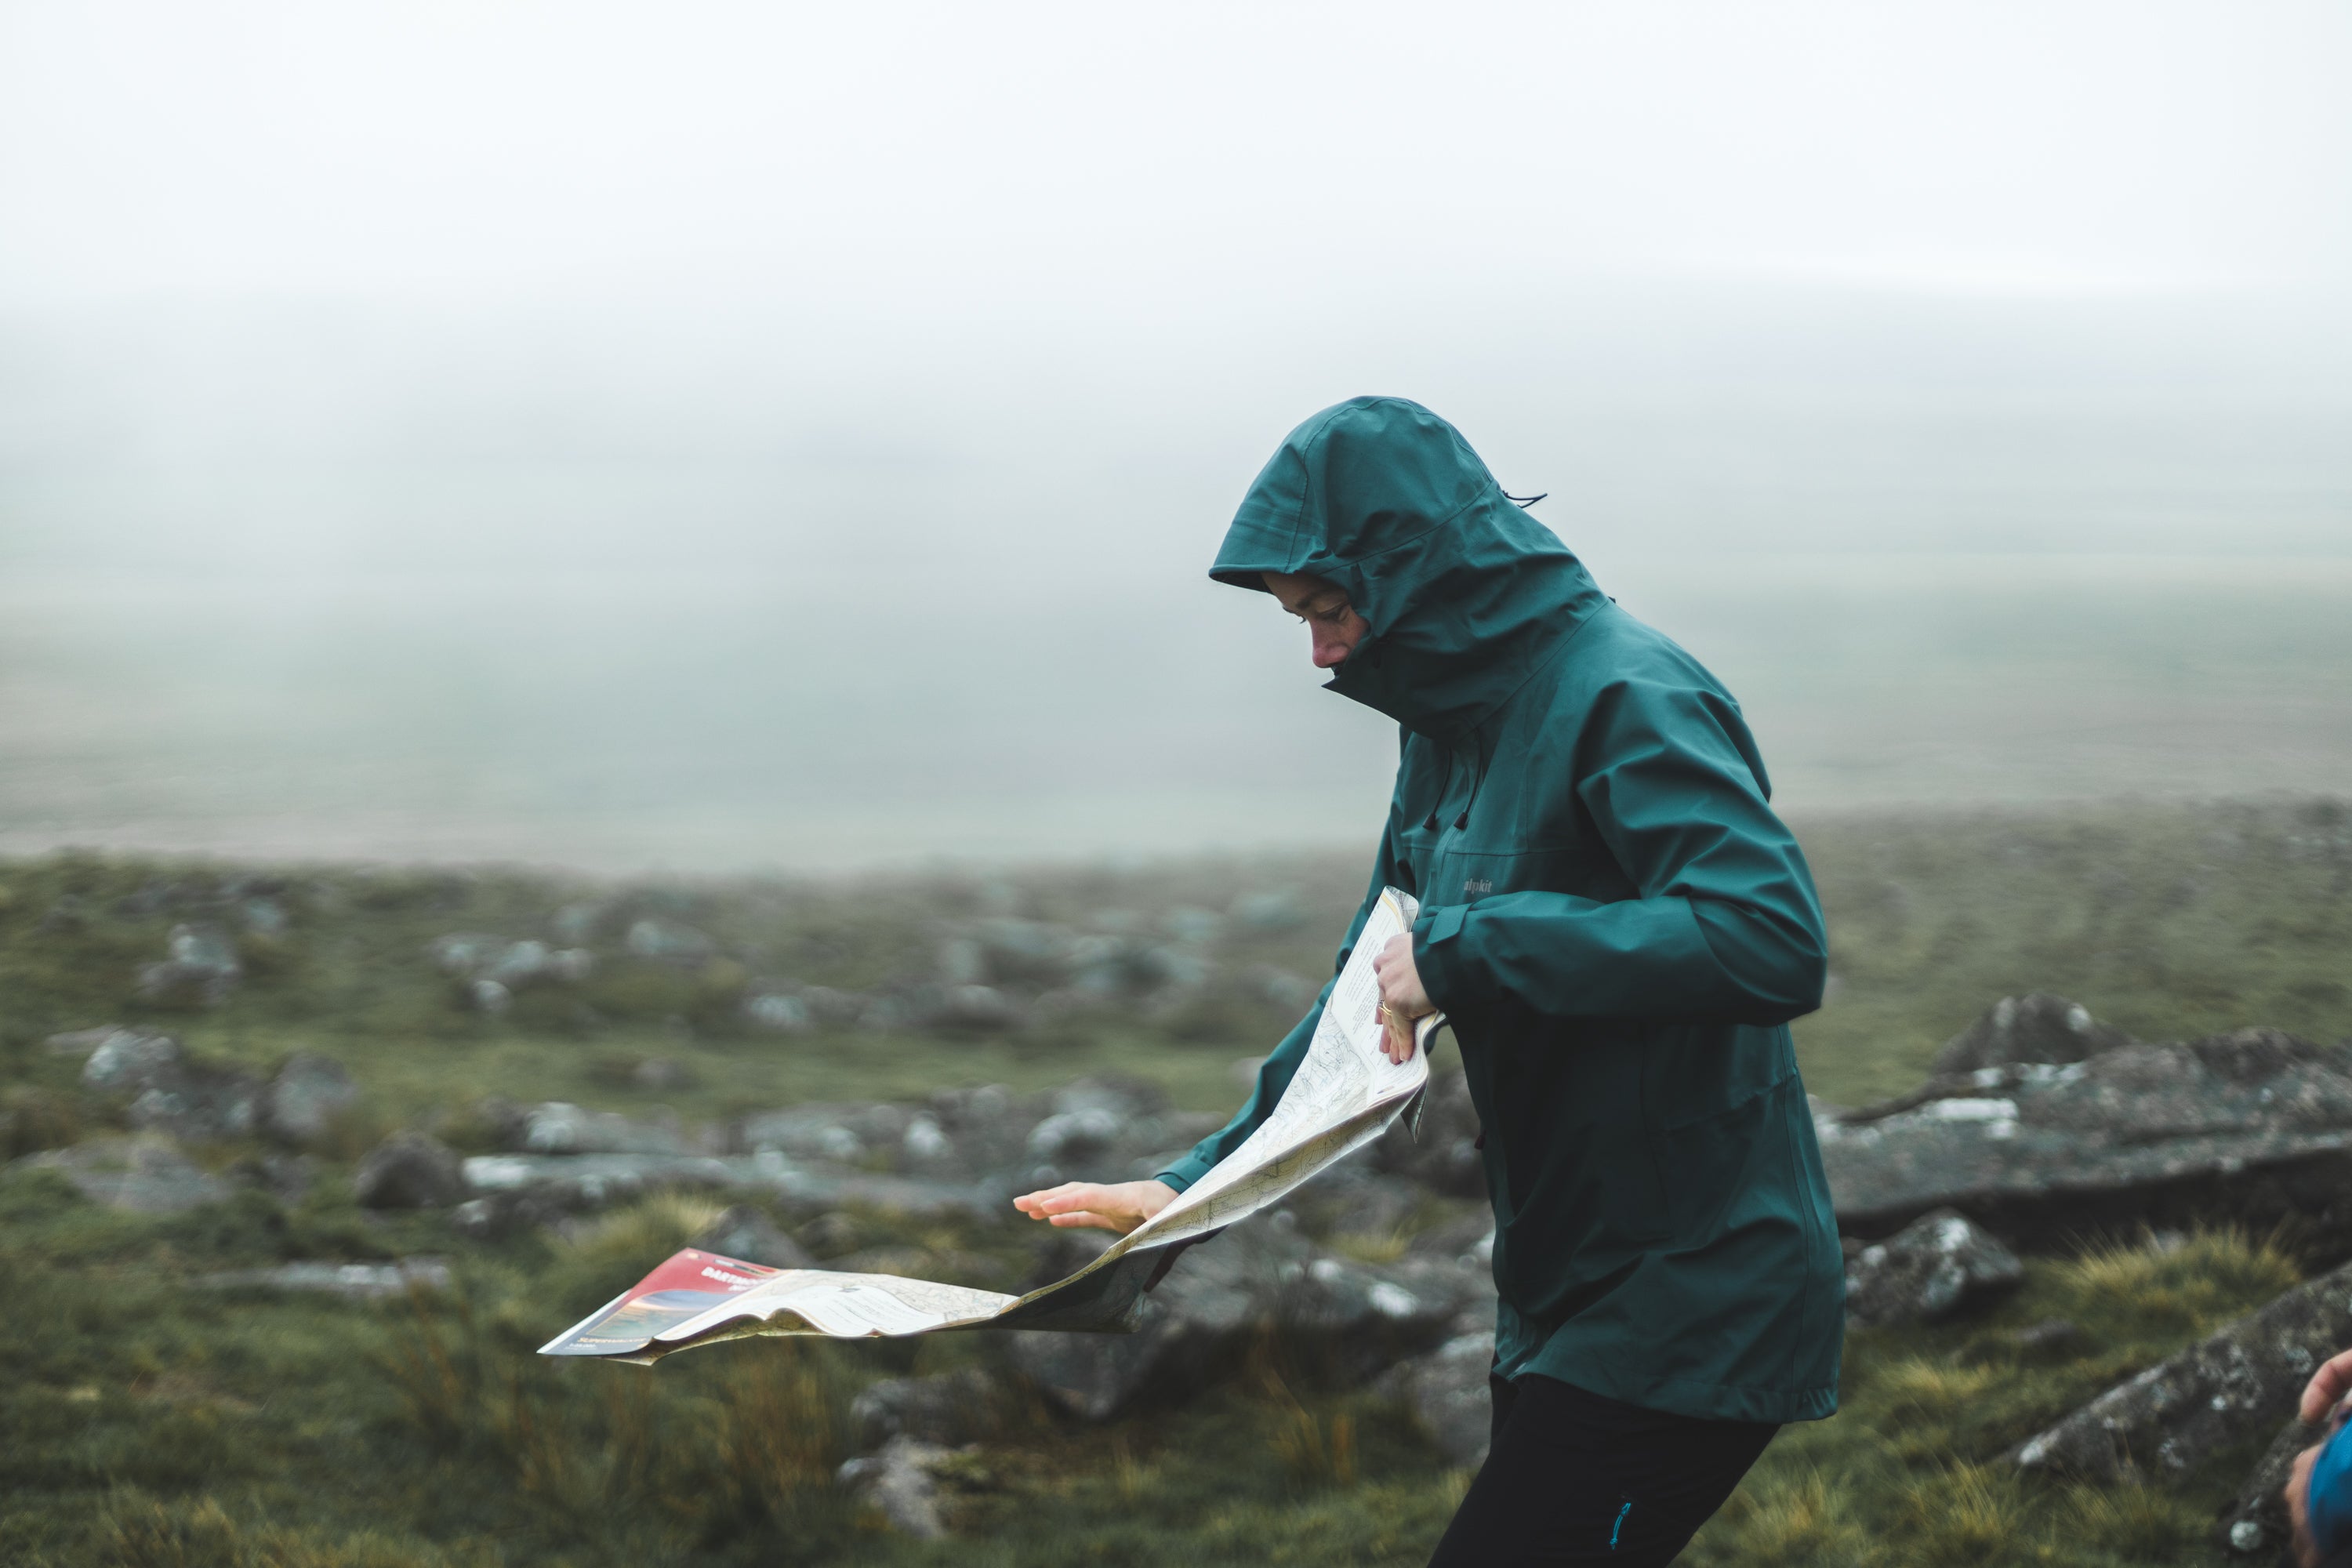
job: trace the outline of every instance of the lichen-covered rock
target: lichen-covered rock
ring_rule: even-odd
[[[412,1130],[392,1133],[362,1161],[354,1177],[354,1194],[360,1205],[374,1208],[420,1208],[446,1206],[459,1202],[467,1194],[461,1163],[454,1152],[429,1135]]]
[[[1331,1357],[1338,1375],[1362,1379],[1442,1341],[1465,1306],[1492,1289],[1477,1270],[1440,1259],[1415,1259],[1376,1268],[1323,1254],[1276,1211],[1184,1252],[1155,1290],[1140,1300],[1138,1328],[1130,1334],[1038,1333],[1020,1335],[1010,1343],[1014,1362],[1052,1402],[1087,1421],[1108,1421],[1150,1391],[1197,1377],[1238,1357],[1254,1336],[1285,1331]]]
[[[869,1385],[853,1400],[848,1415],[855,1440],[861,1450],[878,1449],[895,1438],[907,1437],[950,1448],[996,1436],[1003,1429],[1005,1394],[998,1381],[982,1369],[971,1368],[930,1377],[887,1379]]]
[[[687,1244],[730,1258],[780,1268],[805,1268],[818,1267],[804,1247],[782,1230],[766,1212],[750,1204],[730,1205]]]
[[[338,1059],[317,1052],[297,1051],[285,1061],[261,1095],[260,1127],[273,1137],[298,1147],[317,1142],[331,1131],[338,1120],[358,1103],[360,1088]]]
[[[134,1129],[165,1133],[190,1142],[215,1142],[245,1136],[255,1131],[259,1121],[262,1084],[238,1069],[194,1060],[173,1037],[120,1029],[97,1047],[84,1064],[81,1079],[87,1088],[127,1098],[125,1118]]]
[[[1485,1462],[1491,1436],[1493,1404],[1489,1381],[1494,1357],[1494,1333],[1488,1330],[1456,1336],[1426,1356],[1400,1364],[1384,1383],[1386,1387],[1407,1404],[1435,1447],[1457,1468],[1475,1469]]]
[[[2101,1052],[2134,1043],[2129,1034],[2095,1018],[2087,1009],[2063,997],[2039,993],[2002,999],[1942,1047],[1933,1064],[1937,1075],[1965,1074],[1987,1068],[2025,1063],[2063,1064],[2084,1060]]]
[[[2230,1510],[2222,1516],[2217,1533],[2222,1545],[2238,1553],[2279,1562],[2291,1536],[2291,1522],[2283,1492],[2294,1461],[2302,1451],[2324,1440],[2326,1427],[2290,1417],[2249,1473]]]
[[[2185,1476],[2212,1453],[2267,1430],[2291,1413],[2314,1368],[2352,1340],[2352,1264],[2288,1291],[2268,1305],[2106,1393],[2014,1451],[2021,1468],[2062,1471],[2096,1481],[2167,1480]]]
[[[1914,1096],[1860,1112],[1824,1111],[1815,1121],[1841,1228],[1865,1236],[1885,1236],[1932,1208],[1949,1206],[2029,1246],[2098,1230],[2235,1222],[2263,1227],[2293,1216],[2352,1250],[2352,1051],[2313,1044],[2274,1030],[2244,1030],[2185,1044],[2120,1046],[2068,1064],[2002,1064],[1933,1081]]]
[[[226,931],[215,924],[177,924],[168,937],[167,956],[163,962],[142,966],[136,976],[140,999],[162,1005],[216,1006],[226,1001],[242,976],[242,964],[234,943]]]
[[[110,1207],[141,1214],[171,1214],[228,1198],[233,1193],[229,1184],[193,1164],[170,1139],[153,1132],[131,1138],[103,1138],[27,1156],[15,1163],[24,1167],[56,1169],[88,1198]]]
[[[837,1473],[838,1483],[879,1512],[896,1531],[919,1539],[939,1540],[948,1533],[940,1506],[939,1468],[957,1457],[952,1450],[903,1436],[890,1439],[878,1453],[845,1461]]]
[[[1934,1321],[2012,1289],[2023,1280],[2022,1264],[2007,1247],[1955,1210],[1942,1209],[1931,1212],[1885,1241],[1866,1247],[1848,1261],[1845,1282],[1846,1313],[1850,1321],[1866,1327]]]

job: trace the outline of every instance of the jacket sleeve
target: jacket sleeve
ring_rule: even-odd
[[[1155,1178],[1181,1193],[1240,1145],[1272,1112],[1309,1047],[1339,973],[1344,970],[1356,942],[1383,889],[1395,881],[1393,807],[1391,824],[1383,837],[1368,891],[1338,952],[1332,974],[1302,1020],[1288,1032],[1261,1067],[1252,1096],[1226,1126],[1201,1142],[1181,1160]]]
[[[1575,794],[1637,895],[1612,902],[1545,890],[1505,893],[1471,904],[1423,909],[1414,925],[1415,962],[1425,990],[1440,1007],[1474,1010],[1478,997],[1503,994],[1549,1016],[1778,1024],[1818,1008],[1826,973],[1826,939],[1817,898],[1798,844],[1769,806],[1763,768],[1735,703],[1718,691],[1628,679],[1605,689],[1593,701],[1575,759]]]

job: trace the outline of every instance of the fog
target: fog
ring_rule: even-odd
[[[1194,6],[1171,16],[1073,7],[92,6],[0,11],[0,852],[90,843],[226,853],[522,858],[608,867],[812,868],[1370,841],[1394,754],[1391,726],[1317,688],[1300,632],[1203,572],[1246,482],[1291,424],[1355,392],[1409,395],[1446,414],[1622,600],[1713,664],[1748,704],[1790,810],[2333,787],[2352,763],[2352,20],[2337,6],[1980,6],[1953,17],[1872,6]]]

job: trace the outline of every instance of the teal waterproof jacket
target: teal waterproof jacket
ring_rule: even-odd
[[[1454,427],[1413,402],[1368,396],[1324,411],[1293,431],[1247,493],[1212,571],[1217,581],[1261,589],[1260,573],[1308,574],[1340,585],[1370,628],[1328,685],[1401,724],[1402,759],[1369,893],[1334,966],[1343,966],[1382,884],[1415,893],[1414,958],[1428,994],[1448,1016],[1483,1133],[1484,1168],[1496,1220],[1496,1372],[1508,1378],[1533,1372],[1644,1407],[1698,1417],[1782,1423],[1833,1413],[1843,1331],[1843,1263],[1826,1184],[1786,1022],[1819,1005],[1827,949],[1818,900],[1798,844],[1769,807],[1767,773],[1736,701],[1690,654],[1614,605],[1558,538],[1513,503]],[[1181,1191],[1247,1137],[1282,1095],[1320,1019],[1321,1001],[1267,1058],[1249,1103],[1160,1179]]]

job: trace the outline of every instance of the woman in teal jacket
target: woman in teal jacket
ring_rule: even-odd
[[[1448,1015],[1480,1121],[1497,1288],[1495,1444],[1435,1562],[1665,1563],[1730,1491],[1780,1425],[1833,1413],[1843,1320],[1841,1253],[1787,1022],[1818,1006],[1826,960],[1822,915],[1799,846],[1769,808],[1767,773],[1736,702],[1696,660],[1606,598],[1560,541],[1514,504],[1454,427],[1412,402],[1358,397],[1295,429],[1250,489],[1212,571],[1216,581],[1272,592],[1309,624],[1330,687],[1401,725],[1402,761],[1369,891],[1338,960],[1342,966],[1380,889],[1393,883],[1422,901],[1412,931],[1380,956],[1383,995],[1400,1018],[1438,1006]],[[1316,1028],[1321,1002],[1270,1056],[1242,1112],[1154,1182],[1061,1189],[1020,1199],[1024,1210],[1058,1224],[1131,1228],[1242,1142],[1278,1100]]]

